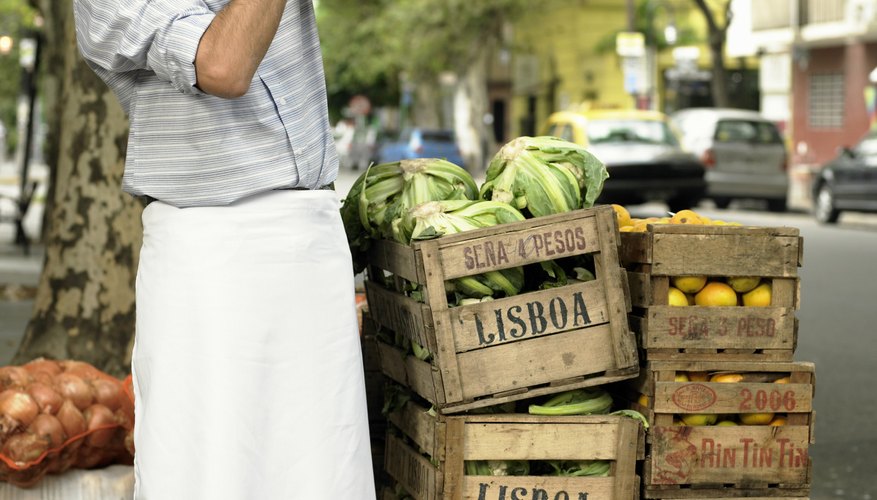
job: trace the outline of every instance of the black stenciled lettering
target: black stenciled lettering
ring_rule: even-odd
[[[465,247],[463,250],[464,262],[467,270],[471,270],[475,269],[475,261],[472,254],[472,247]]]
[[[492,266],[496,266],[496,256],[493,243],[487,240],[484,244],[485,256],[487,265]]]
[[[486,267],[484,263],[481,259],[482,259],[481,251],[483,250],[481,245],[476,245],[473,249],[474,255],[475,267],[479,269]]]
[[[568,493],[564,491],[560,491],[555,495],[554,500],[570,500],[569,497]]]
[[[509,262],[508,254],[505,245],[502,241],[499,241],[497,248],[497,261],[498,265],[508,264]]]
[[[497,327],[498,337],[499,341],[506,341],[506,333],[504,327],[502,315],[502,309],[495,309],[495,315],[497,322]]]
[[[554,245],[560,253],[565,253],[570,251],[569,247],[566,243],[564,239],[564,233],[558,230],[553,233],[554,239]]]
[[[518,305],[510,307],[507,311],[507,319],[516,326],[509,329],[509,335],[513,338],[520,338],[527,334],[527,329],[526,323],[520,316],[522,311],[522,307]]]
[[[532,335],[538,335],[546,331],[548,322],[544,315],[544,306],[540,303],[535,301],[527,304],[528,313],[530,318],[531,331]]]
[[[479,483],[479,493],[478,500],[487,500],[487,496],[486,496],[489,486],[488,484],[484,483]]]
[[[527,496],[527,492],[526,488],[520,487],[516,487],[511,492],[511,500],[525,500]]]
[[[543,242],[544,240],[546,256],[553,256],[556,252],[551,244],[551,232],[547,232],[542,235]]]
[[[573,312],[573,326],[579,327],[581,322],[581,326],[585,326],[591,324],[591,322],[588,311],[582,292],[576,292],[573,296],[573,303],[574,307]]]
[[[588,493],[586,492],[580,492],[578,495],[578,500],[588,500]]]
[[[549,304],[549,317],[554,328],[558,330],[561,330],[565,328],[567,323],[567,307],[564,301],[559,297],[554,297]]]
[[[547,491],[543,489],[539,488],[534,488],[532,494],[532,500],[550,500]]]
[[[477,312],[474,317],[475,321],[476,330],[478,337],[479,341],[479,345],[488,345],[494,342],[495,338],[495,333],[485,333],[484,329],[484,325],[479,314]]]
[[[575,227],[575,237],[576,245],[575,245],[578,250],[585,250],[587,246],[585,238],[584,229],[581,227]]]

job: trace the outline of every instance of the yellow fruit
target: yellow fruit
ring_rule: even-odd
[[[707,276],[677,276],[672,278],[672,286],[685,293],[697,293],[704,287],[707,281]]]
[[[701,214],[698,215],[701,220],[701,223],[707,225],[711,225],[712,223],[712,219],[704,215],[700,215]]]
[[[775,416],[768,425],[773,426],[785,426],[787,421],[785,416]]]
[[[613,204],[610,206],[614,209],[618,223],[619,228],[632,225],[631,217],[628,211],[624,206]]]
[[[634,232],[635,230],[634,226],[630,225],[628,226],[624,226],[619,228],[619,232]]]
[[[649,405],[650,400],[648,395],[642,394],[641,394],[638,399],[637,403],[641,406],[644,407],[648,407]]]
[[[721,220],[713,220],[711,223],[711,225],[718,226],[724,226],[728,224],[725,221]]]
[[[732,420],[721,420],[714,425],[719,426],[737,426],[738,424]]]
[[[711,376],[710,382],[721,383],[736,383],[740,382],[744,380],[744,375],[739,373],[718,373]]]
[[[785,376],[775,380],[774,383],[783,384],[791,383],[790,382],[790,376]]]
[[[764,307],[771,306],[772,288],[770,283],[763,283],[752,290],[742,295],[743,306],[751,307]]]
[[[683,292],[678,289],[674,287],[669,287],[668,300],[668,304],[671,306],[688,306],[689,304],[687,296]]]
[[[717,414],[684,414],[679,416],[686,426],[696,426],[713,425],[717,420]]]
[[[774,418],[774,413],[743,413],[739,415],[741,423],[745,425],[769,425]]]
[[[696,306],[736,306],[738,303],[737,293],[728,285],[720,282],[710,282],[705,285],[701,291],[696,294],[695,299]]]
[[[759,277],[729,277],[727,280],[728,284],[738,293],[745,293],[751,291],[759,285],[761,278]]]
[[[743,226],[743,224],[739,222],[728,222],[724,225],[731,226]]]
[[[673,215],[670,221],[671,224],[703,224],[702,220],[698,214],[691,210],[682,210]]]
[[[674,380],[676,382],[689,382],[689,380],[688,375],[684,372],[679,372],[675,375]]]
[[[689,371],[687,374],[690,381],[695,382],[705,382],[709,381],[710,376],[707,372],[701,371]]]

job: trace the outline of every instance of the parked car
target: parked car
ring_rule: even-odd
[[[842,147],[838,157],[823,167],[814,177],[812,188],[814,204],[814,215],[820,223],[833,223],[837,221],[842,211],[877,212],[877,131],[871,130],[854,148]]]
[[[733,199],[754,199],[765,200],[770,211],[786,211],[789,186],[787,149],[781,134],[775,123],[765,118],[755,111],[717,108],[695,108],[680,111],[671,115],[671,120],[681,133],[683,148],[699,157],[706,167],[707,195],[720,208],[727,208]]]
[[[629,110],[602,110],[579,112],[568,111],[551,114],[543,132],[584,146],[605,164],[610,175],[599,198],[598,203],[636,204],[652,201],[665,202],[673,212],[696,206],[705,192],[704,168],[694,155],[683,152],[666,116],[660,112]]]
[[[389,139],[381,145],[378,154],[378,163],[384,163],[416,158],[441,158],[465,168],[464,162],[452,130],[437,130],[414,128],[405,131],[395,140]]]

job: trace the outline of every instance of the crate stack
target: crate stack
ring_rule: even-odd
[[[573,389],[634,379],[640,373],[635,340],[628,326],[629,299],[625,273],[618,260],[618,232],[613,210],[604,206],[450,235],[405,246],[387,241],[374,242],[369,252],[366,285],[369,315],[382,333],[377,343],[383,375],[412,392],[411,400],[389,415],[384,467],[393,480],[416,500],[527,498],[591,498],[635,499],[638,495],[636,464],[644,452],[642,428],[636,420],[621,416],[549,417],[495,410]],[[446,281],[487,272],[581,255],[593,257],[596,279],[468,305],[452,306],[447,302]],[[514,461],[585,460],[612,460],[610,477],[489,476],[466,475],[466,461]],[[427,349],[432,356],[424,361],[381,338],[400,336]],[[414,283],[420,300],[409,296]]]
[[[645,232],[621,233],[621,260],[628,274],[632,306],[629,323],[637,338],[642,368],[637,380],[619,385],[631,402],[631,407],[647,415],[650,424],[642,473],[644,499],[681,499],[763,497],[805,498],[809,495],[811,475],[809,445],[813,443],[815,373],[814,364],[793,361],[798,329],[795,313],[799,306],[799,269],[802,259],[802,240],[797,229],[700,225],[650,225]],[[768,306],[670,306],[668,294],[674,276],[705,276],[716,279],[754,275],[771,284],[772,296]]]

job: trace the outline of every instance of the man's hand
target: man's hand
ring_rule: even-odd
[[[286,4],[286,0],[232,0],[229,4],[218,13],[202,37],[196,55],[195,64],[197,87],[206,93],[225,98],[234,98],[242,96],[248,91],[252,78],[274,38]]]

